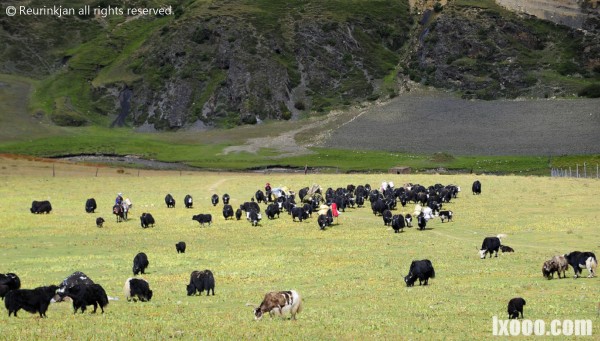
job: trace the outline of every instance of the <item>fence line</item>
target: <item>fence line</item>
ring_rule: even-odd
[[[551,177],[562,177],[585,178],[591,178],[600,179],[600,164],[596,163],[595,167],[591,166],[584,162],[583,165],[576,164],[574,173],[571,166],[567,168],[558,168],[552,167],[550,173]]]

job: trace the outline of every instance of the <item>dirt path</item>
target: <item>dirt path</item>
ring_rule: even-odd
[[[225,182],[228,180],[225,178],[222,179],[212,184],[209,188],[209,192],[216,192],[219,187],[220,186]]]
[[[308,147],[319,146],[328,140],[333,131],[338,130],[357,119],[374,108],[383,104],[374,104],[369,103],[368,105],[358,105],[348,110],[342,111],[339,110],[333,111],[326,116],[320,117],[315,117],[309,120],[300,128],[283,132],[277,136],[254,138],[248,139],[244,145],[230,146],[225,148],[222,153],[224,155],[231,153],[242,152],[257,153],[261,147],[275,150],[281,154],[273,157],[274,159],[301,155],[314,154]],[[305,143],[299,143],[297,137],[303,133],[311,133],[311,138]]]

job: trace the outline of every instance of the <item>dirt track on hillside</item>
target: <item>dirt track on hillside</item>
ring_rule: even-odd
[[[445,152],[457,155],[537,155],[600,154],[600,99],[575,99],[475,101],[461,99],[445,93],[420,90],[402,95],[383,105],[373,107],[360,115],[348,116],[347,121],[323,133],[319,146],[326,147],[397,151],[413,153],[426,153]]]

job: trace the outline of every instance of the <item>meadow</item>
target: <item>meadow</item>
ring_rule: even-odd
[[[556,319],[592,319],[594,335],[600,335],[600,320],[597,316],[599,277],[574,279],[571,268],[566,279],[545,280],[541,273],[541,264],[552,256],[577,250],[599,252],[597,195],[600,189],[599,180],[515,176],[383,174],[280,174],[217,172],[161,172],[101,167],[96,177],[96,168],[0,158],[0,227],[2,236],[0,273],[15,272],[20,276],[23,289],[59,283],[74,271],[82,271],[120,300],[110,302],[104,314],[74,314],[70,303],[51,304],[46,319],[21,311],[17,318],[9,318],[4,307],[0,315],[4,339],[252,339],[415,339],[482,339],[492,335],[492,316],[505,319],[508,299],[519,296],[526,298],[525,318],[549,321]],[[222,203],[213,208],[210,195],[229,193],[234,207],[248,200],[269,181],[273,187],[285,185],[296,191],[315,182],[324,188],[371,183],[374,187],[385,180],[400,185],[410,182],[431,185],[436,183],[461,185],[462,193],[444,208],[454,211],[454,222],[429,221],[425,232],[409,228],[397,235],[366,207],[346,209],[334,226],[320,232],[314,217],[300,224],[285,213],[273,221],[264,218],[258,228],[245,221],[224,221],[221,213]],[[247,302],[259,304],[266,291],[295,289],[303,296],[304,308],[296,321],[267,317],[256,323]],[[146,253],[151,261],[145,277],[155,294],[150,302],[127,302],[121,290],[126,279],[132,276],[132,259],[139,251]],[[193,270],[212,269],[216,280],[215,296],[186,296],[185,287]],[[437,273],[428,286],[406,287],[403,280],[413,259],[431,259]],[[514,254],[500,254],[498,258],[480,260],[477,251],[484,237],[502,233],[509,235],[502,241],[516,250]],[[134,202],[129,222],[116,223],[110,209],[118,191]],[[50,200],[54,210],[48,215],[34,215],[28,212],[32,200]],[[158,223],[150,229],[141,229],[138,218],[142,212],[151,212]],[[211,213],[215,223],[202,229],[191,217],[199,213]],[[99,206],[95,215],[84,212],[85,199],[94,196]],[[469,188],[475,179],[482,181],[482,196],[473,196]],[[163,199],[170,192],[178,202],[174,209],[167,209]],[[185,209],[182,198],[188,193],[194,197],[194,209]],[[174,244],[181,240],[187,242],[187,253],[177,255]],[[104,228],[96,228],[94,219],[102,215],[106,220]],[[414,204],[399,209],[394,214],[412,212]]]

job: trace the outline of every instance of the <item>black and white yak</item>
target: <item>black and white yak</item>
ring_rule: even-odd
[[[184,204],[186,208],[193,208],[193,200],[192,196],[188,194],[184,198]]]
[[[261,214],[256,211],[257,210],[252,209],[246,213],[248,222],[251,222],[252,226],[258,226],[258,224],[261,219]]]
[[[14,290],[20,289],[21,285],[21,282],[19,277],[14,273],[9,273],[5,274],[0,274],[0,298],[4,299],[5,296],[9,291]]]
[[[248,303],[247,306],[252,306],[254,309],[255,320],[260,320],[266,312],[273,318],[273,315],[282,316],[290,314],[292,320],[296,320],[296,315],[302,311],[302,299],[296,290],[287,291],[268,292],[265,296],[261,304],[258,306]]]
[[[281,212],[278,204],[274,203],[270,203],[272,204],[269,204],[265,211],[266,216],[267,214],[268,219],[274,219],[276,214],[279,219],[279,216]]]
[[[406,214],[405,217],[406,227],[412,228],[412,221],[413,219],[411,214]]]
[[[89,285],[94,284],[94,281],[81,271],[76,271],[70,275],[63,280],[58,286],[57,294],[54,298],[54,301],[58,302],[62,301],[64,297],[63,293],[65,293],[70,288],[76,285]]]
[[[493,253],[495,253],[495,257],[499,256],[498,255],[498,252],[501,246],[501,240],[500,238],[506,236],[502,234],[499,235],[495,237],[485,237],[479,250],[479,254],[481,259],[485,259],[487,255],[487,253],[489,253],[491,259]]]
[[[591,278],[595,276],[597,265],[597,258],[593,252],[585,252],[575,251],[564,255],[564,256],[568,263],[573,269],[575,274],[574,278],[580,277],[582,268],[586,268],[589,272],[588,278]]]
[[[153,291],[150,289],[149,284],[146,280],[139,278],[128,278],[125,283],[123,290],[127,301],[132,301],[136,302],[136,298],[143,302],[150,301],[153,295]]]
[[[291,211],[291,215],[294,222],[297,217],[300,222],[301,222],[304,220],[309,218],[309,215],[307,211],[302,207],[293,207]]]
[[[104,313],[104,309],[109,303],[108,297],[104,289],[98,284],[77,284],[69,288],[58,294],[62,297],[70,297],[73,303],[74,315],[79,309],[83,314],[88,305],[93,305],[94,309],[92,313],[96,313],[98,305],[100,306],[102,314]]]
[[[439,212],[439,216],[441,220],[441,221],[443,224],[445,220],[449,222],[452,221],[453,217],[453,212],[449,210],[444,210]]]
[[[165,202],[167,206],[167,208],[175,208],[175,200],[171,194],[167,194],[165,197]]]
[[[228,204],[225,204],[223,207],[222,212],[224,219],[227,220],[228,218],[232,218],[233,220],[234,212],[232,206]]]

